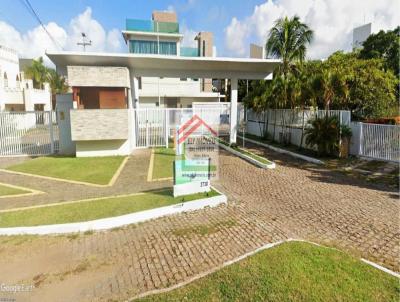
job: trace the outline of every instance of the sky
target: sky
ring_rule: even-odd
[[[351,50],[352,29],[356,26],[371,22],[373,31],[392,29],[400,24],[400,1],[396,0],[269,0],[265,1],[255,0],[130,0],[29,0],[53,39],[53,41],[29,12],[24,4],[25,0],[0,0],[0,44],[16,49],[22,57],[36,57],[43,56],[46,50],[82,50],[77,44],[81,39],[81,32],[85,32],[92,41],[92,45],[86,51],[109,52],[128,52],[120,31],[125,27],[125,18],[150,19],[153,10],[168,10],[177,12],[181,32],[184,36],[183,45],[194,46],[194,37],[198,31],[210,31],[214,33],[214,41],[217,51],[217,56],[232,57],[249,57],[249,43],[265,44],[269,31],[275,20],[281,17],[297,15],[314,31],[314,39],[308,50],[307,57],[312,59],[325,58],[336,50]]]

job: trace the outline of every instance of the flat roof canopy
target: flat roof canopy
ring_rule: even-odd
[[[271,79],[273,70],[280,64],[280,60],[262,59],[234,58],[212,57],[188,57],[157,55],[149,55],[117,53],[101,53],[79,52],[48,52],[47,55],[56,66],[58,70],[65,73],[67,66],[108,66],[127,67],[134,76],[160,77],[181,78],[218,78],[222,79],[226,78],[249,79]]]

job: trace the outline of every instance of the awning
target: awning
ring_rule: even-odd
[[[80,52],[48,52],[47,55],[56,66],[59,73],[66,74],[66,66],[112,66],[125,67],[129,68],[132,75],[137,76],[178,78],[218,78],[223,79],[228,78],[247,79],[271,79],[273,70],[280,64],[280,60],[239,58],[209,57],[185,57],[158,55],[145,55],[125,53],[102,53]]]

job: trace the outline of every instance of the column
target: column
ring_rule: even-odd
[[[238,79],[236,78],[232,78],[231,81],[231,98],[230,119],[230,143],[236,143],[237,133],[237,108],[238,88]]]
[[[129,101],[129,108],[133,108],[138,109],[139,107],[139,85],[138,80],[136,76],[134,76],[134,74],[131,69],[130,72],[130,81],[131,91]]]

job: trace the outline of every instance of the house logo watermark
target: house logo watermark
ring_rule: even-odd
[[[201,118],[196,114],[195,114],[178,128],[177,126],[176,135],[176,155],[185,155],[186,159],[201,158],[214,158],[214,165],[216,160],[218,160],[218,152],[219,150],[217,141],[218,133],[217,127],[212,127],[207,120],[207,116]]]

